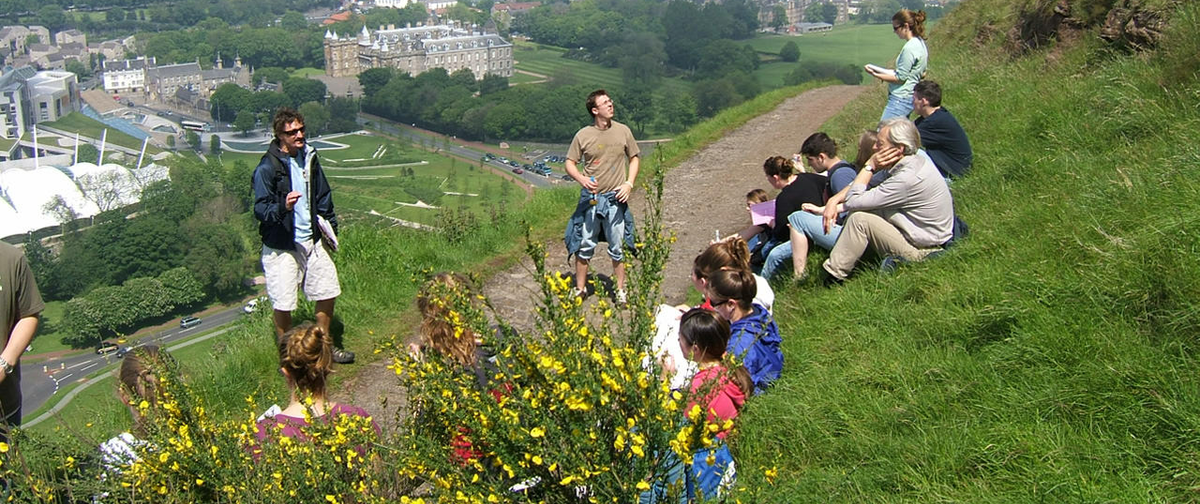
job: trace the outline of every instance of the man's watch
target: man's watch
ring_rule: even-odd
[[[13,373],[15,369],[15,367],[2,357],[0,357],[0,366],[3,370],[6,375],[9,375]]]

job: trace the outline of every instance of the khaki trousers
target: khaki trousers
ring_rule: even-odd
[[[864,255],[869,245],[880,257],[898,256],[910,261],[918,261],[940,248],[920,249],[911,245],[900,231],[888,221],[873,213],[862,211],[851,213],[844,225],[841,233],[827,260],[823,264],[824,269],[831,275],[839,279],[847,278],[857,262]]]

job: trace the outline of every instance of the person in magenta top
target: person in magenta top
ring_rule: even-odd
[[[724,422],[735,418],[754,387],[749,373],[744,366],[730,367],[724,359],[731,332],[730,322],[716,312],[696,307],[684,314],[680,321],[679,343],[684,355],[697,364],[698,370],[691,380],[689,402],[684,411],[690,420],[702,426],[691,414],[696,406],[700,407],[706,423]],[[704,499],[716,498],[733,484],[736,478],[736,470],[732,455],[724,441],[730,430],[722,429],[715,435],[718,440],[710,446],[697,448],[687,475],[693,482],[692,488]]]
[[[256,436],[260,442],[278,436],[305,439],[303,429],[310,424],[306,417],[331,423],[341,416],[354,416],[368,419],[377,436],[381,431],[368,412],[358,407],[333,403],[327,400],[326,389],[327,379],[332,369],[334,348],[332,338],[320,325],[304,324],[288,331],[279,338],[278,345],[281,372],[286,380],[290,393],[289,404],[273,416],[263,418],[258,421]]]

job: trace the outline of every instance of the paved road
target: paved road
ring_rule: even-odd
[[[59,390],[81,380],[95,372],[119,361],[113,353],[98,355],[91,352],[22,366],[22,377],[23,411],[31,413],[55,396]],[[140,342],[157,344],[163,346],[239,320],[243,315],[242,306],[237,306],[202,317],[201,324],[188,329],[174,328],[139,339]]]

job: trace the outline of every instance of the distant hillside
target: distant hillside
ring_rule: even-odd
[[[754,502],[1195,502],[1200,485],[1195,438],[1200,422],[1200,308],[1200,212],[1196,112],[1200,97],[1200,5],[1166,0],[970,0],[942,20],[930,35],[930,77],[943,85],[945,106],[961,120],[975,147],[975,170],[952,186],[958,211],[972,226],[973,236],[941,258],[884,276],[869,268],[841,287],[826,291],[810,283],[779,292],[775,308],[784,337],[787,364],[777,389],[750,404],[735,448],[745,490],[768,493]],[[826,129],[846,146],[877,119],[885,99],[882,87],[850,107]],[[764,474],[777,469],[771,484]]]

